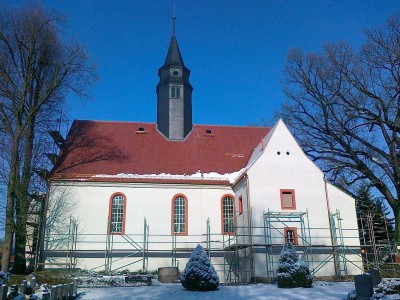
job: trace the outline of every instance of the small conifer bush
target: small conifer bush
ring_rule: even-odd
[[[278,287],[283,288],[306,287],[311,287],[312,283],[312,277],[310,273],[309,269],[307,265],[304,261],[299,258],[299,256],[291,243],[287,243],[283,248],[280,255],[278,266],[277,275],[277,279]]]
[[[216,290],[219,284],[219,278],[207,254],[201,245],[198,245],[192,253],[184,271],[181,275],[180,278],[183,287],[189,290],[196,291],[209,291]]]

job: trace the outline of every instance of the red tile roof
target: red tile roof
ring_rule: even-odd
[[[194,125],[193,129],[185,141],[170,141],[157,131],[155,123],[118,122],[92,121],[74,121],[58,161],[52,172],[54,179],[64,177],[79,178],[81,173],[83,178],[93,175],[105,174],[114,175],[122,173],[129,174],[167,174],[190,175],[199,171],[203,173],[215,172],[222,174],[235,172],[246,166],[254,148],[259,144],[264,136],[269,132],[270,128],[262,127],[248,127],[201,125]],[[206,130],[211,130],[211,134],[207,134]],[[145,131],[138,131],[141,127]]]

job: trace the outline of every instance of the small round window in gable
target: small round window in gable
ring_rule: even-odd
[[[290,155],[290,152],[288,151],[285,153],[288,155]]]
[[[277,151],[277,155],[280,155],[282,153],[279,151]]]

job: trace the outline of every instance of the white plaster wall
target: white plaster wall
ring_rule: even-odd
[[[233,190],[229,186],[215,185],[208,186],[200,185],[145,184],[110,183],[80,182],[52,182],[49,202],[55,202],[67,189],[70,201],[76,204],[74,215],[79,223],[77,250],[106,250],[107,226],[110,198],[115,193],[123,193],[126,197],[126,209],[125,236],[133,240],[142,247],[145,217],[149,226],[149,251],[167,250],[172,248],[171,219],[172,200],[176,194],[186,195],[188,208],[188,236],[176,236],[176,248],[188,248],[193,249],[201,242],[205,247],[207,229],[206,220],[210,218],[210,227],[212,247],[222,249],[224,241],[228,240],[229,236],[222,235],[221,220],[221,198],[227,194],[234,196]],[[112,235],[112,249],[134,250],[134,247],[121,236]],[[171,258],[165,259],[159,259],[149,258],[150,270],[171,265]],[[102,263],[103,259],[81,259],[77,261],[83,268],[90,268]],[[179,257],[180,267],[184,268],[186,259]],[[122,264],[125,260],[121,260],[118,264]]]
[[[343,236],[345,240],[347,245],[359,246],[358,233],[358,229],[357,220],[354,216],[356,215],[355,200],[349,195],[338,188],[328,183],[327,186],[328,196],[331,212],[332,213],[339,212],[341,220],[341,225],[343,232]],[[351,205],[348,204],[351,203]]]
[[[243,176],[236,184],[233,188],[234,193],[235,197],[235,204],[236,216],[237,226],[240,227],[247,225],[247,220],[244,216],[246,216],[249,211],[248,204],[248,198],[246,184],[246,177]],[[239,199],[240,195],[242,198],[243,210],[243,217],[240,216],[239,215]]]
[[[306,156],[281,119],[274,127],[264,141],[264,145],[255,150],[252,163],[247,172],[249,179],[249,195],[252,212],[254,230],[253,243],[264,243],[264,228],[263,213],[268,211],[285,213],[294,212],[308,212],[309,225],[312,244],[324,246],[331,249],[332,245],[328,213],[327,194],[329,200],[331,213],[339,209],[343,219],[342,227],[348,229],[344,233],[346,246],[359,246],[358,236],[353,233],[357,231],[357,223],[353,199],[335,187],[324,182],[324,175],[314,163]],[[288,210],[281,209],[280,189],[295,189],[296,209]],[[271,225],[281,228],[271,234],[279,237],[273,239],[272,244],[284,244],[283,228],[293,226],[298,228],[298,234],[301,227],[299,223],[292,222],[288,219],[282,219],[285,224],[276,222]],[[265,258],[258,254],[255,258],[255,276],[262,276],[266,273]],[[333,261],[322,267],[317,276],[330,276],[335,275]],[[234,188],[236,198],[245,193],[246,189],[242,181],[238,186]],[[316,267],[324,259],[325,255],[314,255]],[[349,267],[350,274],[358,274],[361,270]],[[361,259],[358,257],[356,265],[361,266]],[[299,244],[303,243],[299,239]]]
[[[250,226],[249,221],[251,213],[251,209],[249,206],[247,187],[247,178],[244,176],[233,188],[235,195],[235,211],[236,209],[235,215],[237,227],[237,238],[239,244],[248,244],[252,241],[249,241],[250,230]],[[240,215],[239,208],[239,197],[242,197],[242,205],[243,211]]]
[[[327,206],[324,187],[323,174],[313,162],[308,159],[299,146],[282,121],[279,121],[273,130],[272,134],[266,142],[266,146],[261,155],[248,171],[250,186],[250,198],[253,215],[254,225],[262,227],[263,223],[262,215],[269,210],[275,212],[304,212],[308,211],[308,215],[311,228],[319,228],[312,231],[313,243],[323,245],[330,245],[329,232],[329,226]],[[281,208],[280,189],[295,189],[296,210],[284,210]],[[300,224],[288,222],[287,226],[295,226],[300,228]]]

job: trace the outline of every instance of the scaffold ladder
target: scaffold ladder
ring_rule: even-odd
[[[340,215],[340,211],[337,209],[335,213],[332,213],[330,217],[332,233],[333,248],[334,264],[335,262],[336,273],[338,277],[343,277],[347,276],[346,249],[343,236],[342,221],[343,220]]]

